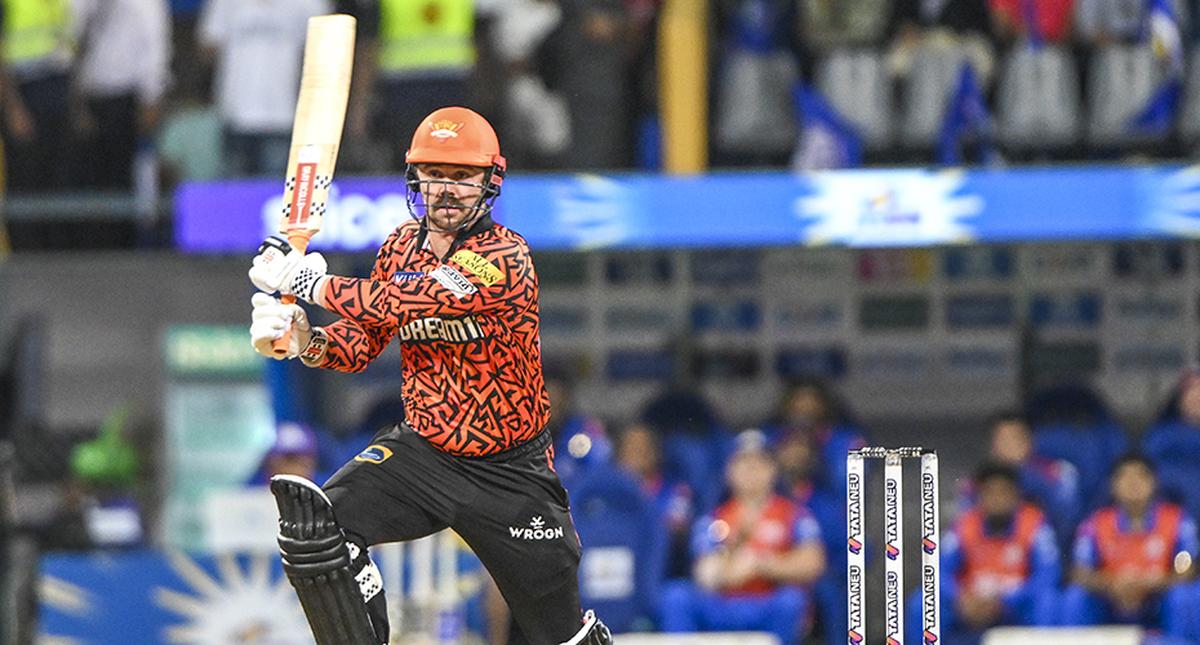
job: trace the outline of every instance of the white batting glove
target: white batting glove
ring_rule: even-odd
[[[270,236],[262,243],[248,273],[250,280],[257,288],[266,293],[292,294],[309,303],[319,304],[317,297],[324,285],[324,281],[327,276],[327,263],[320,253],[302,253],[295,250],[283,239],[277,236]]]
[[[303,354],[306,362],[318,361],[324,355],[325,339],[323,332],[312,328],[303,309],[297,304],[281,304],[277,298],[264,293],[257,293],[252,296],[252,322],[250,328],[252,345],[259,354],[278,360],[294,358]],[[289,328],[291,333],[286,355],[276,356],[273,349],[274,342],[282,337]]]

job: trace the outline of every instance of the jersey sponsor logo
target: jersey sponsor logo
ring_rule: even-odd
[[[392,277],[392,281],[396,283],[401,283],[421,278],[425,276],[425,272],[419,271],[397,271]]]
[[[460,299],[464,299],[477,292],[477,288],[463,275],[451,267],[443,265],[428,274],[436,280]]]
[[[463,249],[454,254],[449,258],[473,274],[486,286],[491,286],[503,280],[503,272],[496,266],[480,255],[469,250]]]
[[[475,317],[469,316],[458,318],[441,318],[433,317],[414,320],[401,327],[399,331],[399,338],[404,342],[443,341],[455,343],[464,343],[478,341],[486,337],[482,329]]]
[[[386,460],[392,456],[392,451],[384,446],[372,444],[357,455],[354,460],[360,462],[364,462],[378,464]]]
[[[1144,548],[1146,555],[1152,559],[1156,559],[1162,556],[1166,550],[1166,546],[1161,538],[1157,536],[1152,536],[1146,541]]]
[[[517,539],[529,541],[551,540],[564,538],[564,532],[563,527],[550,527],[546,526],[542,516],[534,516],[531,520],[528,527],[509,527],[510,537]]]

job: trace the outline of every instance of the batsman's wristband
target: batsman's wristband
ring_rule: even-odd
[[[328,336],[324,330],[319,327],[312,328],[312,335],[308,344],[300,353],[300,358],[305,365],[311,367],[318,367],[323,361],[328,345]]]
[[[323,286],[326,273],[317,270],[306,266],[301,266],[291,280],[291,292],[297,297],[311,304],[321,304],[316,300],[316,295],[319,287]]]

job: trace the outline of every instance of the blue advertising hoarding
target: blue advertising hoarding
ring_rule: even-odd
[[[523,234],[536,250],[578,250],[607,248],[704,247],[775,245],[918,246],[979,242],[1134,239],[1200,236],[1200,166],[1030,168],[973,171],[908,169],[838,171],[809,174],[774,172],[714,174],[688,177],[649,175],[543,175],[510,177],[497,204],[496,218]],[[176,243],[181,250],[199,253],[250,253],[278,224],[282,196],[278,180],[252,180],[182,185],[176,197]],[[334,183],[323,231],[314,238],[314,249],[371,252],[398,225],[409,219],[402,179],[398,178],[346,178]]]
[[[38,643],[49,645],[228,645],[254,643],[260,645],[311,645],[313,641],[303,610],[274,550],[255,552],[196,553],[177,550],[141,550],[46,554],[40,560],[38,588]],[[467,549],[455,547],[457,593],[465,629],[464,642],[480,642],[483,623],[481,564]],[[420,582],[413,548],[400,568],[383,568],[384,583],[391,600],[413,600]],[[447,609],[441,603],[435,607],[408,611],[393,625],[397,643],[429,642],[429,637],[406,630],[436,626],[430,612]],[[437,566],[440,575],[443,560],[426,562],[430,568]],[[381,559],[400,557],[400,551],[392,551]],[[387,547],[375,547],[376,558]]]
[[[207,645],[254,642],[275,645],[312,643],[304,615],[279,565],[279,558],[271,553],[237,556],[188,555],[178,551],[147,551],[52,554],[41,559],[39,642],[72,643],[83,645],[105,645],[185,643]]]

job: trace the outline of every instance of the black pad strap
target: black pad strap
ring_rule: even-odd
[[[275,497],[280,514],[278,539],[285,572],[296,591],[318,645],[378,645],[386,640],[386,633],[382,638],[375,634],[359,585],[356,581],[344,535],[335,520],[330,502],[317,485],[303,478],[288,476],[272,477],[270,488]]]

